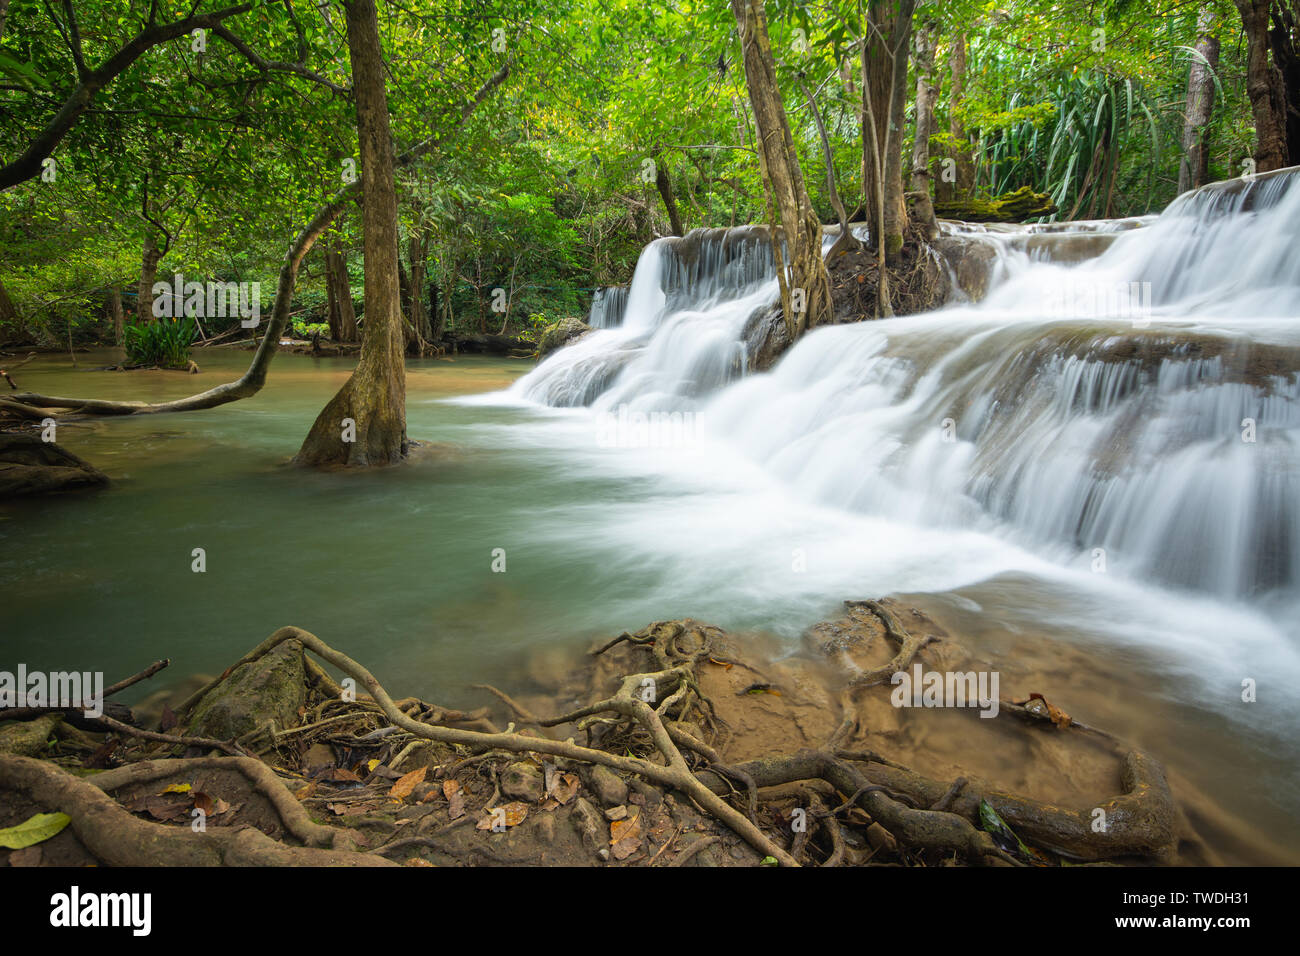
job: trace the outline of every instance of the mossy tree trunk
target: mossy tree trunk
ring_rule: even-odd
[[[315,467],[333,465],[370,466],[397,463],[406,455],[404,338],[399,294],[397,209],[394,176],[394,159],[383,73],[384,69],[374,0],[347,0],[344,4],[360,145],[362,177],[366,325],[357,369],[317,418],[296,458],[298,463]]]
[[[764,184],[772,210],[773,226],[772,241],[785,320],[792,341],[809,328],[833,320],[829,279],[821,251],[822,227],[809,198],[778,85],[762,0],[730,0],[739,30],[748,93],[757,128],[756,143]]]
[[[162,250],[158,247],[155,233],[150,228],[145,234],[141,263],[141,276],[138,284],[136,310],[137,322],[142,325],[151,323],[155,320],[152,309],[153,299],[153,286],[156,280],[157,268],[163,254]]]
[[[934,76],[934,25],[924,25],[916,32],[916,68],[917,80],[915,133],[913,146],[911,182],[914,197],[914,208],[917,221],[928,237],[933,238],[938,230],[931,193],[930,158],[930,140],[933,133],[935,103],[939,93]]]
[[[121,292],[115,285],[108,290],[108,299],[109,311],[113,326],[115,345],[122,346],[124,334],[124,318]]]

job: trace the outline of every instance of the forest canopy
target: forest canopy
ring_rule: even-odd
[[[394,150],[399,154],[450,124],[487,80],[508,63],[511,75],[434,150],[397,172],[404,312],[422,341],[454,329],[530,333],[563,317],[584,315],[597,287],[627,282],[640,249],[655,236],[770,219],[735,15],[723,2],[635,3],[614,0],[378,4]],[[323,202],[359,171],[343,13],[336,4],[261,0],[239,4],[0,1],[0,135],[5,143],[0,209],[0,341],[50,346],[121,340],[124,315],[148,323],[148,291],[157,279],[260,283],[267,313],[284,247]],[[904,117],[892,146],[910,164],[914,156],[918,79],[929,83],[926,171],[940,205],[1028,188],[1049,197],[1059,219],[1129,216],[1159,210],[1183,187],[1295,161],[1267,162],[1250,68],[1260,3],[1196,2],[882,2],[766,3],[775,74],[812,209],[823,223],[836,223],[832,183],[851,217],[864,211],[863,77],[857,52],[908,15]],[[292,305],[293,332],[357,338],[337,294],[340,275],[359,303],[362,291],[358,208],[339,214],[303,264]],[[1294,47],[1275,38],[1262,54],[1286,95],[1295,93]],[[1275,0],[1262,22],[1295,34],[1295,9]]]

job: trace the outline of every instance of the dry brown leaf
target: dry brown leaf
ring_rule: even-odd
[[[487,814],[475,827],[481,830],[490,830],[500,820],[507,828],[516,826],[526,818],[528,811],[528,806],[520,802],[514,802],[495,808],[488,808]],[[503,810],[503,814],[497,812]]]
[[[640,833],[640,821],[639,816],[630,816],[623,819],[613,821],[610,825],[611,835],[610,843],[613,844],[637,838]]]
[[[429,767],[423,766],[400,777],[394,784],[389,793],[390,798],[398,802],[404,801],[412,792],[417,784],[422,783]]]
[[[443,782],[442,789],[444,797],[450,800],[453,795],[461,789],[459,782],[454,779],[448,779]]]
[[[1046,710],[1046,715],[1054,725],[1061,729],[1068,729],[1073,722],[1071,717],[1065,712],[1050,702],[1041,693],[1031,693],[1025,701],[1012,701],[1015,703],[1027,705],[1036,700],[1041,701]]]
[[[464,800],[464,793],[459,789],[454,789],[448,799],[449,806],[448,809],[449,820],[456,820],[465,814]]]
[[[555,774],[548,794],[562,805],[566,804],[575,797],[579,789],[580,781],[577,775],[571,773]]]

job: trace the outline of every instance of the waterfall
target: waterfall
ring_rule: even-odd
[[[624,286],[610,286],[596,290],[589,313],[587,324],[594,329],[603,329],[616,327],[622,324],[628,299],[628,288]]]
[[[604,325],[572,345],[558,351],[515,385],[515,396],[552,406],[591,405],[602,409],[630,403],[640,407],[674,407],[716,389],[742,376],[747,364],[743,332],[754,313],[769,306],[778,288],[764,230],[742,228],[727,230],[696,230],[686,237],[655,240],[645,248],[639,260],[616,327]],[[601,322],[607,314],[602,300]]]
[[[948,227],[947,233],[994,245],[997,254],[991,288],[981,303],[952,306],[926,315],[820,328],[805,336],[770,373],[746,375],[744,332],[752,315],[769,307],[776,293],[769,252],[755,231],[709,232],[650,244],[637,265],[620,328],[598,331],[552,357],[515,385],[514,397],[544,404],[642,410],[696,409],[704,434],[805,501],[922,528],[989,533],[1061,565],[1108,572],[1218,599],[1295,603],[1300,579],[1300,193],[1290,173],[1218,184],[1181,196],[1160,217],[1105,223],[1015,227]],[[1089,258],[1076,248],[1101,236],[1105,247]]]

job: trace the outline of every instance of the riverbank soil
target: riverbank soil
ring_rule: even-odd
[[[393,700],[365,667],[303,629],[282,628],[220,676],[196,687],[156,695],[120,721],[39,712],[0,725],[0,828],[17,826],[37,813],[66,813],[68,826],[44,842],[0,853],[8,865],[176,865],[180,864],[729,866],[766,865],[1059,865],[1217,861],[1187,823],[1155,758],[1067,715],[1069,703],[987,682],[997,663],[977,660],[923,612],[891,601],[855,601],[806,632],[802,653],[781,655],[760,636],[732,634],[693,620],[662,622],[613,638],[563,666],[546,654],[515,693],[479,684],[486,707],[464,712],[413,698]],[[922,692],[927,674],[971,676],[969,699]],[[899,671],[918,678],[912,689],[891,679]]]

